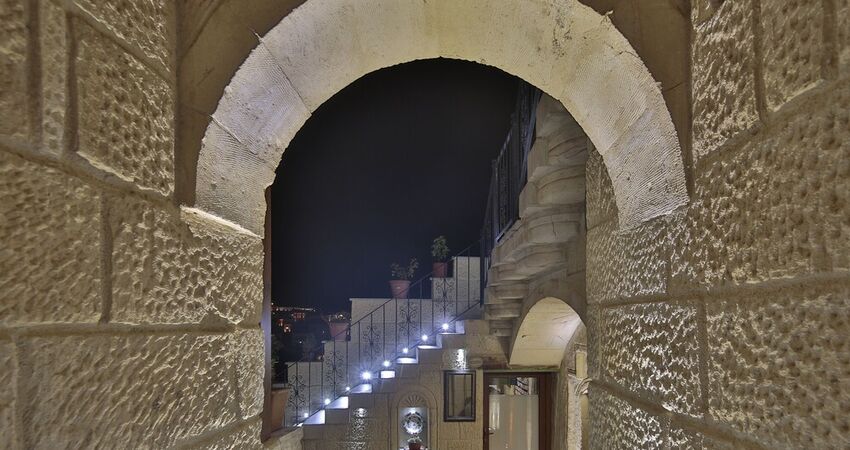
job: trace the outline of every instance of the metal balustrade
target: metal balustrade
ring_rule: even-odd
[[[511,127],[496,159],[492,162],[490,187],[481,234],[482,276],[481,280],[482,292],[486,285],[490,254],[498,242],[519,218],[519,200],[520,194],[527,181],[527,165],[528,155],[534,143],[536,122],[536,109],[542,95],[540,90],[529,84],[521,81],[518,89],[515,110],[511,117]]]
[[[434,345],[438,334],[454,331],[455,322],[481,306],[481,266],[478,256],[471,253],[479,248],[478,241],[451,258],[447,277],[434,277],[432,272],[411,283],[407,291],[408,298],[394,298],[388,299],[361,317],[352,316],[351,324],[322,344],[324,352],[321,362],[305,359],[287,364],[286,369],[290,397],[287,405],[286,418],[288,424],[297,426],[309,417],[345,396],[359,385],[371,383],[397,368],[399,358],[414,357],[416,348],[421,345]],[[345,340],[337,340],[344,335]]]

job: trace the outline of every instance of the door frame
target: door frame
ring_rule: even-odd
[[[555,384],[557,372],[497,371],[486,371],[483,378],[483,439],[484,450],[489,450],[489,399],[490,395],[489,386],[492,378],[509,376],[514,377],[532,377],[537,379],[539,388],[538,415],[539,450],[552,450],[552,437],[554,410]]]

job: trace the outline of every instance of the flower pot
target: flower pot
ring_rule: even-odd
[[[290,392],[290,390],[285,388],[277,389],[273,388],[271,392],[271,432],[276,431],[284,426],[285,414],[285,409]]]
[[[432,277],[437,278],[445,278],[447,275],[447,270],[448,264],[445,262],[434,262],[432,268],[433,266],[432,273]]]
[[[410,285],[410,280],[391,280],[389,282],[393,299],[394,298],[403,299],[408,299],[408,292]]]
[[[408,443],[408,449],[411,450],[422,450],[422,443]]]

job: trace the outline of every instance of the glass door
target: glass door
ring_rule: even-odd
[[[540,450],[549,450],[548,422],[551,408],[549,374],[541,373],[491,373],[485,375],[485,426],[484,441],[486,450],[513,450],[517,449]]]

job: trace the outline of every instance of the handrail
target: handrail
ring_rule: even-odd
[[[451,326],[473,308],[480,306],[480,285],[477,279],[473,282],[474,275],[480,276],[481,264],[473,261],[473,248],[481,243],[479,239],[451,257],[454,262],[452,277],[434,277],[434,270],[416,280],[406,289],[407,294],[419,289],[419,298],[393,298],[386,300],[322,344],[307,350],[300,360],[286,364],[286,376],[291,392],[287,409],[287,419],[292,418],[292,425],[298,426],[310,416],[344,395],[357,384],[356,380],[371,384],[371,377],[382,378],[385,371],[403,362],[399,358],[412,356],[409,352],[440,333],[449,332]],[[309,357],[324,348],[323,358],[319,361]],[[428,306],[430,302],[430,318],[425,319]],[[345,335],[349,337],[343,342],[336,339]],[[429,282],[427,290],[422,288]],[[344,347],[337,352],[337,346]],[[392,329],[387,333],[388,324]],[[443,284],[438,288],[441,279]]]
[[[376,307],[355,322],[349,324],[346,329],[332,336],[328,341],[335,340],[338,336],[346,335],[350,332],[352,327],[359,324],[367,318],[389,303],[400,299],[396,298],[390,298],[387,301]],[[432,278],[433,270],[431,272],[411,283],[411,284],[404,292],[409,293],[412,287]],[[468,253],[472,248],[474,246],[479,244],[479,240],[469,245],[457,254],[453,255],[450,259],[462,257],[464,253]],[[289,368],[300,362],[314,362],[306,360],[309,358],[303,357],[300,360],[288,363],[287,368]],[[324,346],[324,342],[310,350],[310,351],[321,350]]]

